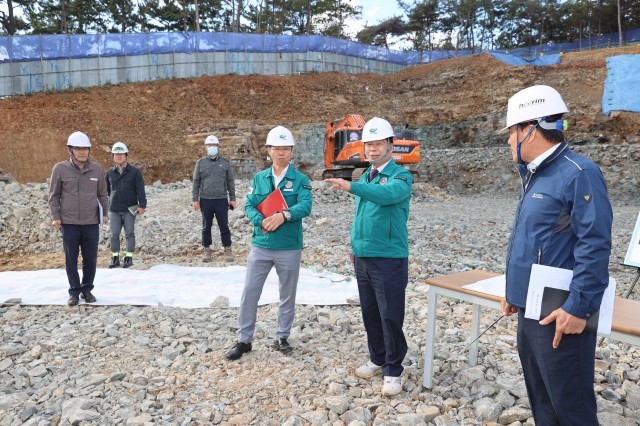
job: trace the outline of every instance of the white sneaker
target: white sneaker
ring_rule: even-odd
[[[382,390],[383,396],[393,396],[399,394],[402,390],[402,381],[401,377],[384,376],[384,384]]]
[[[375,364],[369,360],[367,363],[357,368],[355,371],[356,376],[363,378],[370,378],[382,371],[382,367]]]

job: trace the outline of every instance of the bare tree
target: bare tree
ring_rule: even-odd
[[[623,44],[622,28],[621,19],[621,5],[620,0],[617,0],[617,8],[618,12],[617,16],[618,20],[618,27],[619,41],[619,45],[622,46]]]
[[[200,24],[199,11],[199,7],[198,0],[194,0],[195,12],[195,30],[196,32],[200,32]]]

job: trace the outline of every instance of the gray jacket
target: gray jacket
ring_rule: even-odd
[[[88,160],[83,170],[69,160],[57,163],[53,168],[49,188],[49,198],[48,202],[52,220],[60,220],[62,224],[85,225],[100,224],[98,202],[103,208],[103,217],[107,215],[109,205],[105,177],[102,167],[97,163]]]
[[[234,173],[230,162],[219,154],[214,161],[208,156],[199,159],[196,163],[193,175],[192,201],[198,201],[201,199],[228,199],[231,201],[236,201]]]

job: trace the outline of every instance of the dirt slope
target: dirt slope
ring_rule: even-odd
[[[601,99],[606,70],[604,57],[616,54],[640,53],[640,46],[620,49],[567,54],[560,65],[545,67],[512,67],[486,54],[448,60],[417,67],[389,76],[328,73],[290,76],[242,76],[232,75],[171,80],[74,90],[15,97],[0,101],[0,167],[22,182],[43,182],[49,175],[52,164],[67,157],[64,145],[68,134],[81,129],[91,137],[95,147],[91,156],[105,165],[110,163],[109,148],[117,140],[125,141],[135,153],[135,163],[142,166],[147,182],[179,180],[189,176],[195,160],[200,154],[194,135],[225,130],[226,135],[233,135],[236,129],[255,130],[255,140],[263,138],[264,128],[278,124],[299,128],[305,125],[322,123],[350,112],[357,112],[367,117],[379,114],[398,124],[406,123],[413,127],[459,122],[493,116],[495,129],[502,125],[496,114],[504,110],[508,98],[516,91],[531,84],[542,83],[554,86],[562,93],[570,107],[574,128],[579,131],[607,133],[608,142],[619,143],[637,139],[640,120],[636,114],[617,114],[610,119],[601,114]]]

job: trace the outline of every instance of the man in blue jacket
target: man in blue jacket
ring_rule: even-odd
[[[506,297],[502,302],[502,314],[518,313],[518,350],[531,407],[537,425],[598,425],[596,401],[593,389],[596,332],[585,331],[586,320],[597,312],[609,280],[608,266],[611,249],[612,212],[602,171],[592,161],[570,150],[564,138],[565,122],[562,117],[568,110],[559,93],[549,86],[537,85],[520,91],[509,99],[506,128],[513,157],[522,180],[521,192],[506,256]],[[538,264],[573,270],[573,276],[568,297],[562,306],[540,321],[525,318],[525,309],[532,264]]]
[[[390,123],[383,119],[374,117],[365,124],[362,137],[365,147],[365,155],[371,165],[358,182],[351,182],[341,179],[330,178],[325,180],[333,185],[332,189],[347,191],[355,195],[356,212],[351,231],[352,254],[358,286],[363,320],[367,335],[370,360],[355,370],[356,375],[362,378],[370,378],[382,372],[384,379],[382,395],[392,396],[402,392],[402,363],[407,351],[407,343],[402,329],[405,311],[405,292],[408,281],[408,231],[407,226],[412,188],[412,177],[410,172],[395,163],[392,157],[394,133]]]
[[[114,167],[110,168],[106,173],[107,190],[110,197],[110,205],[109,212],[111,259],[109,268],[120,267],[120,235],[124,226],[126,246],[126,251],[122,267],[127,269],[133,265],[133,255],[135,248],[135,224],[136,216],[144,214],[147,203],[143,176],[139,169],[128,163],[128,148],[123,142],[116,142],[112,148]]]

